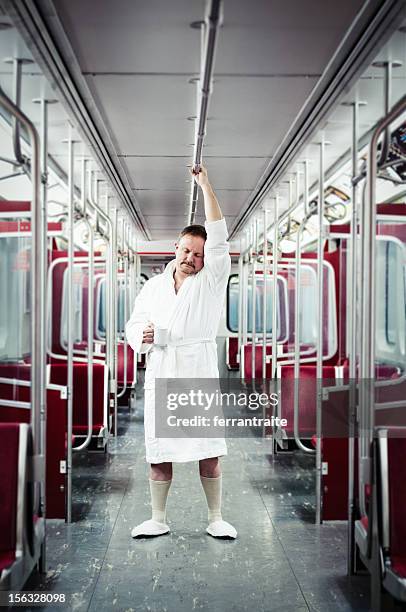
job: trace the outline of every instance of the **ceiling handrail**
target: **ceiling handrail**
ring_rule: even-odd
[[[210,0],[209,8],[204,25],[205,29],[203,63],[200,78],[198,82],[200,91],[198,114],[196,120],[196,128],[193,162],[193,168],[194,172],[198,173],[200,169],[204,137],[206,133],[206,128],[208,108],[209,101],[212,90],[212,78],[213,74],[215,53],[218,35],[218,31],[222,21],[222,0]],[[198,185],[194,180],[192,184],[188,225],[194,223],[198,197]]]

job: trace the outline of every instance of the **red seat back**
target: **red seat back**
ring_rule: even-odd
[[[74,427],[87,426],[88,421],[87,414],[87,363],[81,363],[75,362],[73,370],[73,423]],[[94,363],[93,368],[93,425],[102,425],[104,413],[104,380],[105,366],[101,363]],[[66,386],[67,382],[67,363],[52,364],[51,369],[50,383]]]
[[[124,354],[125,346],[123,342],[119,342],[117,346],[117,377],[118,385],[123,386],[124,384],[124,371],[125,373]],[[132,348],[127,344],[127,377],[126,381],[128,387],[134,382],[134,352]]]
[[[405,519],[406,497],[406,464],[405,460],[406,450],[406,437],[389,437],[388,443],[389,484],[390,524],[390,549],[392,558],[402,558],[406,559],[406,523]],[[405,429],[402,436],[406,435]]]
[[[227,337],[226,342],[226,361],[228,368],[233,370],[235,369],[239,369],[239,364],[237,359],[238,353],[238,337]]]
[[[0,498],[1,502],[0,507],[0,551],[14,551],[16,546],[16,529],[18,478],[19,456],[19,424],[13,423],[0,423]]]

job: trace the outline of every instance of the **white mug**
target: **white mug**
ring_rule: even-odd
[[[165,328],[159,327],[155,327],[154,330],[154,344],[161,347],[165,347],[167,345],[168,339],[168,330]]]

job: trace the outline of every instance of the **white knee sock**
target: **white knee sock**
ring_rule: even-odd
[[[165,523],[166,513],[166,505],[169,489],[171,485],[172,480],[164,481],[158,481],[149,479],[150,487],[152,510],[152,519],[156,521],[161,523]]]
[[[222,520],[221,509],[222,480],[222,479],[221,475],[216,478],[210,478],[201,476],[201,481],[206,497],[208,508],[208,518],[209,524],[218,521]]]

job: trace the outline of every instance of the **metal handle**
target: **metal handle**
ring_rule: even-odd
[[[211,85],[214,68],[214,63],[215,53],[218,36],[218,30],[220,25],[222,6],[222,0],[211,0],[206,21],[205,36],[204,62],[201,68],[200,91],[199,97],[200,101],[196,122],[197,127],[193,161],[193,168],[196,170],[200,169],[203,143],[206,130],[207,117],[209,100],[211,92]],[[191,195],[188,224],[194,223],[198,194],[198,187],[195,181],[193,180]]]
[[[386,116],[379,121],[373,133],[369,146],[367,164],[367,194],[366,201],[362,206],[362,222],[361,243],[363,264],[362,289],[362,331],[360,361],[360,371],[361,381],[359,397],[361,420],[361,445],[360,460],[368,461],[369,455],[369,446],[372,439],[371,425],[374,418],[375,394],[375,388],[372,383],[375,371],[375,255],[376,213],[377,146],[380,135],[391,123],[405,111],[406,105],[406,96],[403,96]],[[361,512],[365,512],[366,508],[365,494],[366,474],[361,469],[359,491]]]
[[[43,227],[46,222],[43,218],[43,210],[40,204],[40,146],[38,133],[34,125],[29,119],[0,88],[0,105],[26,127],[31,143],[31,165],[32,199],[31,224],[32,238],[31,277],[31,310],[32,314],[31,323],[31,346],[32,362],[31,366],[32,378],[31,401],[32,405],[31,424],[32,428],[35,454],[40,454],[40,423],[41,407],[46,405],[45,382],[42,378],[45,372],[45,353],[42,349],[45,345],[44,339],[44,322],[41,316],[42,308],[44,278],[41,263],[42,255],[41,251]]]
[[[88,388],[87,392],[88,412],[88,429],[86,438],[82,444],[72,449],[76,452],[81,451],[88,447],[91,441],[93,430],[93,343],[94,321],[94,287],[93,283],[94,273],[94,240],[93,227],[85,217],[84,221],[88,227],[89,233],[88,269],[88,328],[87,335],[88,344],[87,357],[88,361],[87,374],[87,380]]]
[[[315,454],[315,450],[308,447],[301,442],[299,428],[299,395],[300,373],[300,347],[301,325],[300,311],[301,303],[301,239],[302,233],[308,221],[312,214],[308,213],[301,223],[298,230],[296,238],[295,269],[295,320],[294,327],[295,331],[294,344],[294,438],[297,445],[300,449],[309,454]]]

